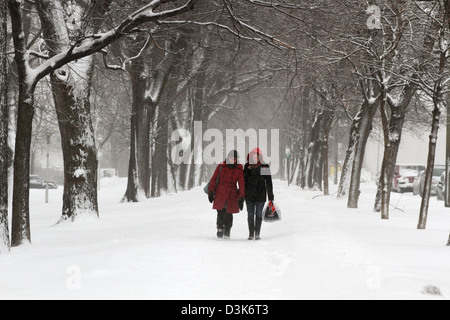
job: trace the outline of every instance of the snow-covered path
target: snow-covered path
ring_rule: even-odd
[[[12,249],[11,253],[0,257],[0,299],[287,299],[421,299],[450,297],[450,248],[445,246],[450,228],[450,210],[444,208],[442,203],[432,199],[428,229],[424,231],[415,230],[420,198],[407,194],[403,195],[393,194],[392,202],[402,210],[392,210],[391,219],[383,222],[371,209],[375,190],[372,184],[364,186],[359,209],[351,210],[346,208],[346,201],[320,196],[320,192],[303,191],[275,180],[275,199],[281,208],[283,220],[273,224],[263,223],[262,241],[248,241],[246,215],[243,211],[235,217],[230,240],[218,240],[215,236],[215,214],[201,188],[138,203],[118,203],[125,189],[125,179],[104,180],[100,192],[101,219],[54,225],[60,214],[62,189],[52,191],[49,204],[44,204],[44,190],[32,190],[31,207],[33,244]],[[427,284],[439,287],[444,297],[423,294],[422,290]]]

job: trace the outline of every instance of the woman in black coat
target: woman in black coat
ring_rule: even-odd
[[[247,162],[244,168],[245,191],[245,197],[248,214],[249,240],[253,240],[254,239],[259,240],[262,221],[263,210],[266,200],[272,201],[274,200],[272,179],[269,165],[263,162],[263,156],[260,148],[256,148],[250,152],[247,157]]]

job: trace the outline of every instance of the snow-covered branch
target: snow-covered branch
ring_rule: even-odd
[[[126,65],[132,61],[140,57],[143,53],[148,47],[149,41],[151,37],[149,36],[146,41],[142,48],[140,50],[135,56],[126,58],[127,59],[123,60],[121,65],[109,65],[106,59],[108,52],[103,49],[99,52],[102,52],[104,65],[106,69],[115,70],[126,71]]]
[[[226,4],[226,9],[234,21],[234,22],[238,24],[247,30],[261,37],[262,38],[254,38],[254,40],[259,41],[257,42],[263,41],[276,48],[281,49],[280,45],[286,47],[290,49],[295,49],[292,46],[278,39],[273,36],[258,29],[246,23],[238,17],[237,16],[232,9],[232,7],[229,1],[228,0],[224,0]]]
[[[46,54],[32,50],[30,50],[29,49],[28,54],[34,56],[38,58],[44,59],[48,59],[50,58],[48,54]]]
[[[50,73],[60,68],[70,62],[90,55],[100,51],[115,41],[132,31],[143,23],[156,22],[162,19],[172,17],[189,11],[198,0],[186,0],[184,4],[174,8],[158,12],[154,12],[161,4],[166,3],[175,2],[170,0],[155,0],[136,11],[130,15],[116,27],[106,32],[97,34],[93,34],[84,38],[79,40],[68,49],[60,53],[55,55],[30,72],[33,82],[36,83],[41,79]]]
[[[300,4],[289,3],[285,3],[270,1],[270,2],[259,0],[245,0],[255,5],[259,5],[261,6],[273,8],[294,9],[301,9],[310,11],[320,9],[320,5],[310,6],[303,6]]]

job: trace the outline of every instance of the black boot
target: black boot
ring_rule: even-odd
[[[218,210],[216,226],[217,226],[217,238],[222,239],[224,235],[225,223],[225,217],[226,211],[222,210]]]
[[[255,236],[255,223],[254,219],[249,218],[248,220],[249,234],[248,240],[253,240]]]
[[[223,221],[225,222],[224,229],[224,233],[223,238],[225,239],[229,239],[230,237],[230,232],[233,225],[233,214],[230,214],[226,213],[225,217],[224,215],[225,220]]]
[[[262,222],[262,218],[256,217],[255,230],[255,240],[259,240],[261,239],[260,237],[260,233]]]

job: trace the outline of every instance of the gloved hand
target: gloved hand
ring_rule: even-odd
[[[242,197],[241,196],[238,200],[239,207],[242,212],[244,205],[244,198]]]
[[[211,191],[211,192],[208,193],[208,198],[210,203],[213,203],[215,198],[215,193]]]

